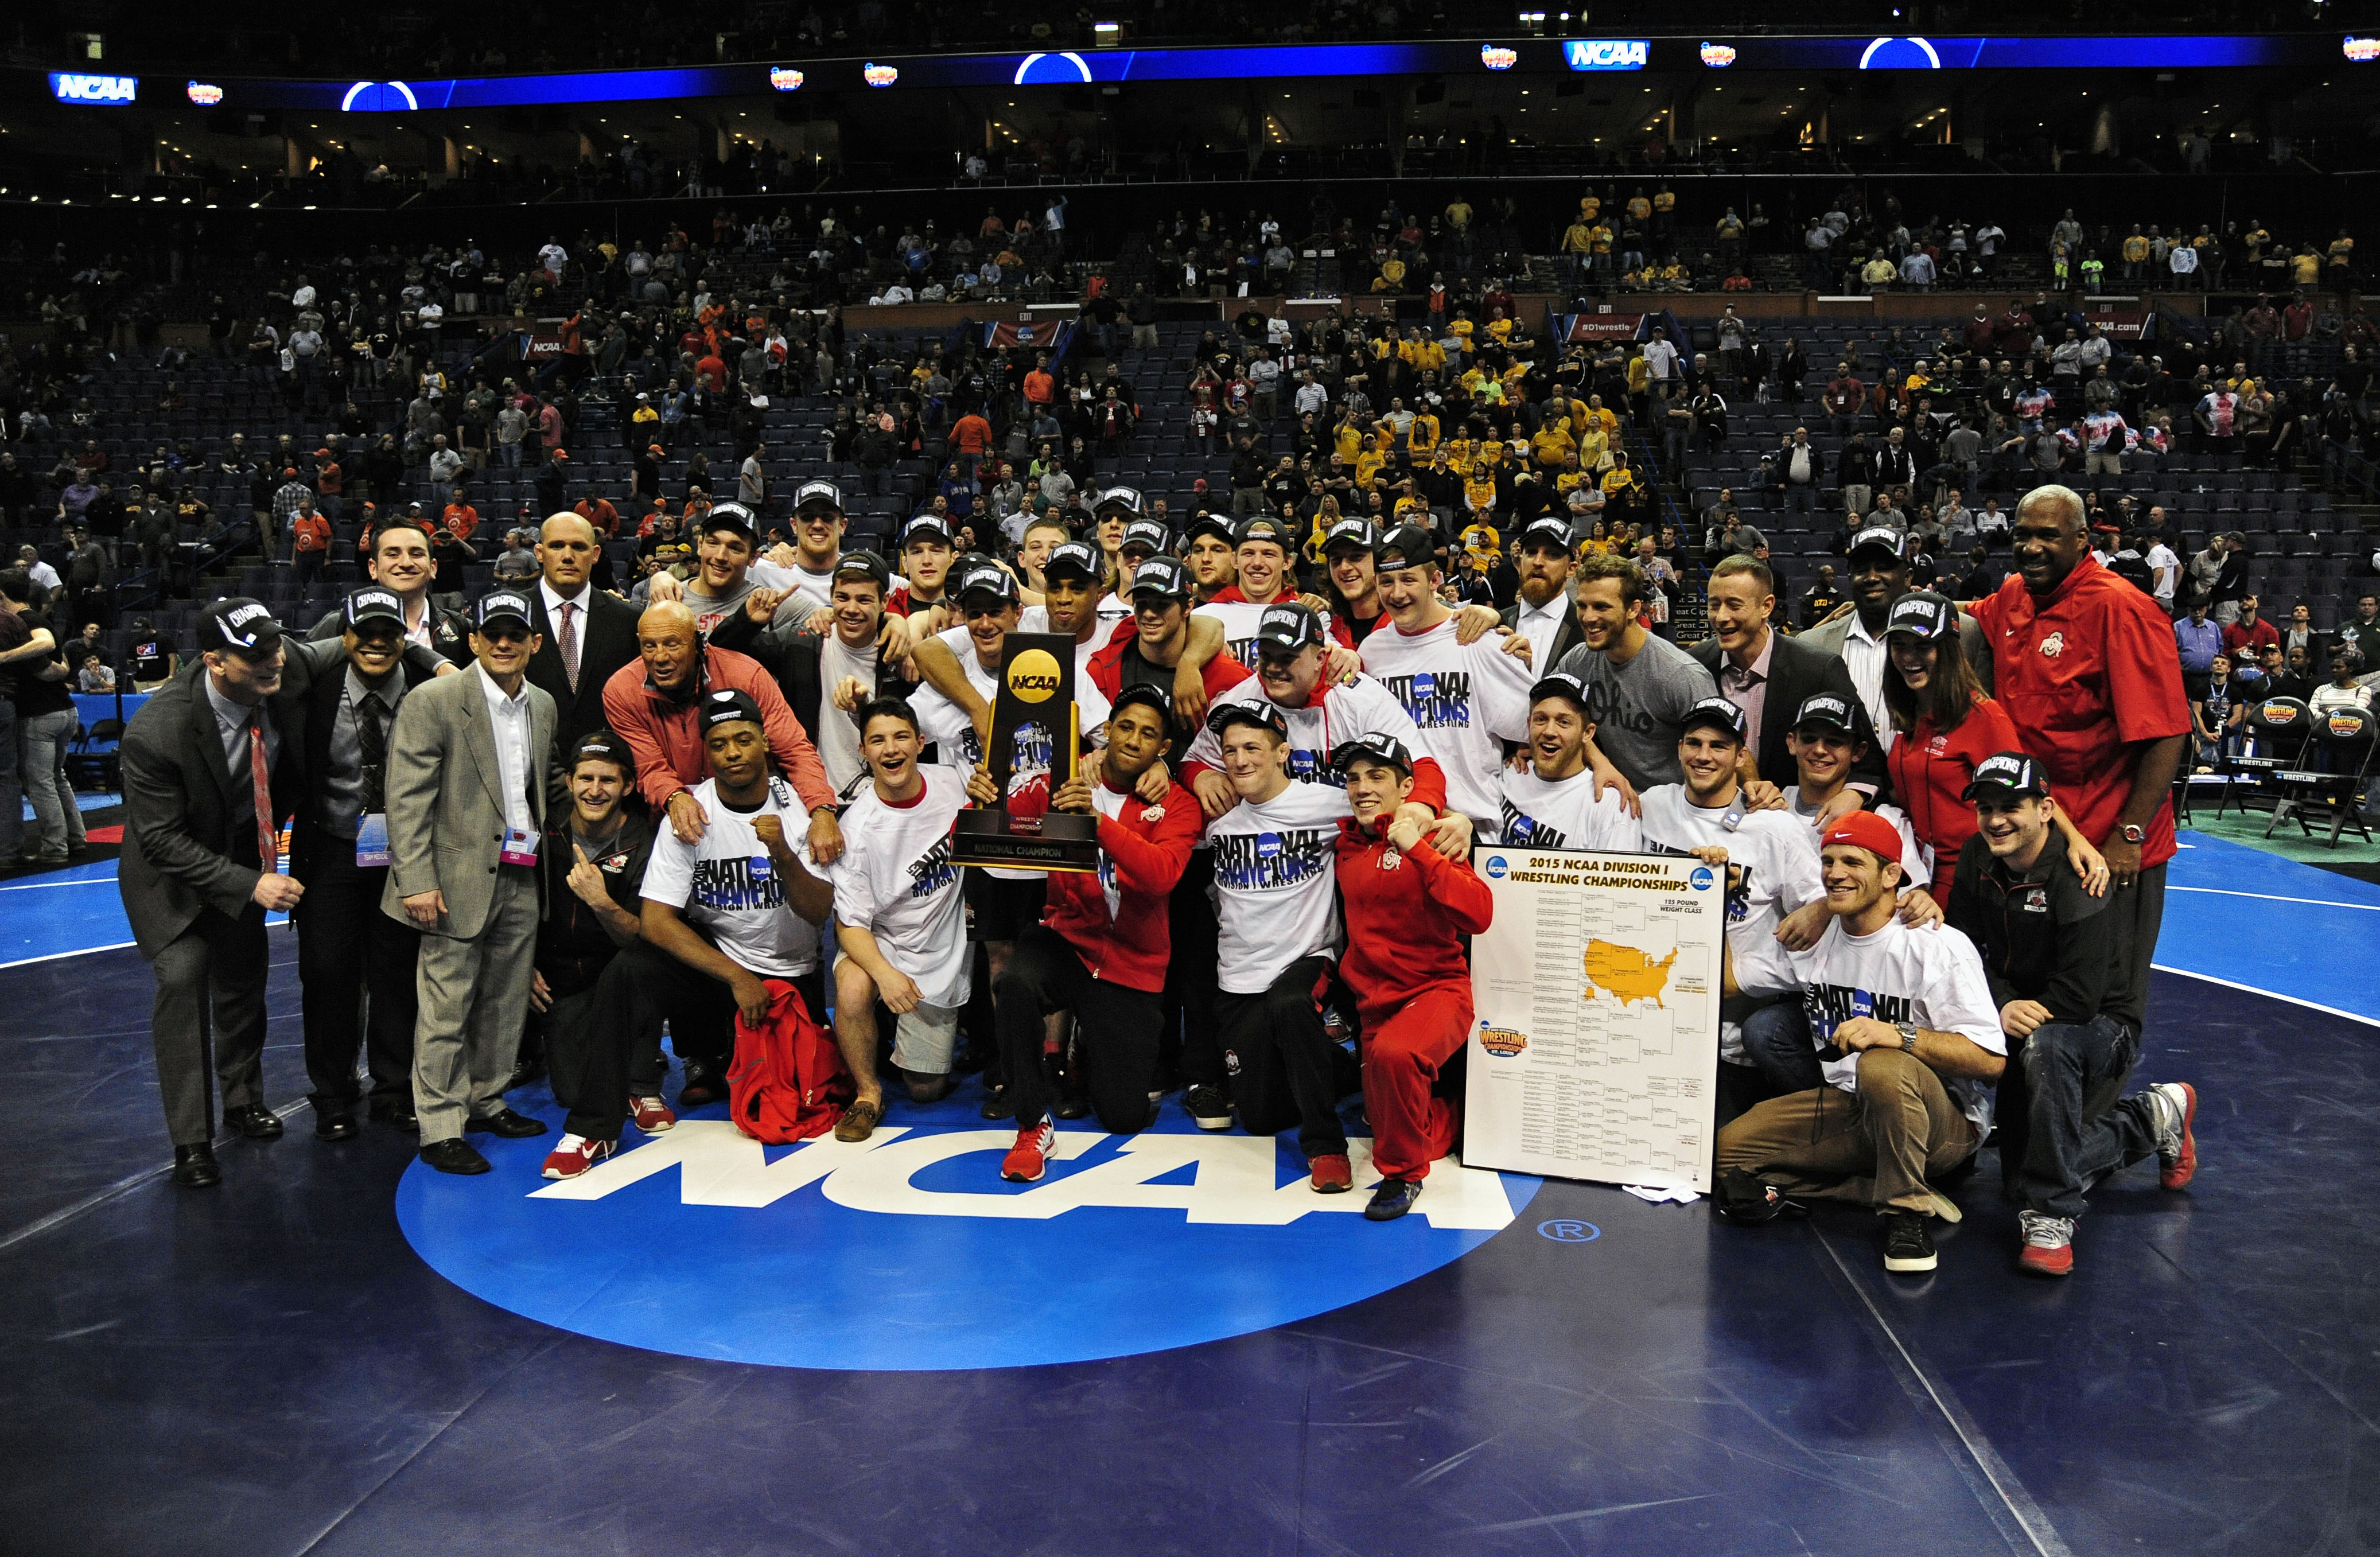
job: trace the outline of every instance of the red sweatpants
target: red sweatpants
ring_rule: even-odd
[[[1459,1111],[1452,1101],[1433,1094],[1441,1068],[1465,1043],[1474,1011],[1468,988],[1442,987],[1423,991],[1377,1027],[1367,1020],[1362,1041],[1362,1076],[1367,1113],[1374,1134],[1374,1163],[1383,1175],[1417,1180],[1427,1176],[1431,1162],[1452,1150],[1459,1131]]]

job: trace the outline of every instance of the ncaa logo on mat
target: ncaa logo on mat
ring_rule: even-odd
[[[1349,1142],[1357,1193],[1318,1196],[1286,1139],[1198,1132],[1172,1104],[1158,1125],[1131,1137],[1062,1128],[1042,1182],[1012,1186],[997,1175],[1014,1130],[979,1127],[970,1109],[953,1102],[852,1145],[823,1137],[791,1148],[763,1147],[721,1118],[688,1118],[571,1181],[544,1182],[539,1169],[552,1138],[491,1142],[492,1174],[460,1179],[415,1164],[399,1186],[398,1220],[414,1249],[451,1282],[496,1306],[566,1331],[643,1349],[750,1364],[861,1370],[934,1370],[1038,1365],[1135,1355],[1250,1333],[1358,1302],[1460,1259],[1511,1223],[1534,1195],[1537,1180],[1438,1162],[1412,1214],[1383,1224],[1360,1216],[1373,1181],[1368,1139]]]

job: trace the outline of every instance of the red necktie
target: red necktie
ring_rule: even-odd
[[[249,764],[261,870],[269,873],[276,870],[278,859],[276,832],[273,822],[273,807],[270,788],[269,763],[264,725],[261,714],[252,714],[249,723],[250,750]]]
[[[565,665],[566,677],[573,693],[577,689],[578,663],[577,634],[572,617],[577,608],[575,602],[564,602],[559,606],[562,618],[559,635],[559,650]]]

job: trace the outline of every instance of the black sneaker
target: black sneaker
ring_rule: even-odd
[[[1396,1220],[1408,1212],[1422,1194],[1423,1181],[1384,1177],[1376,1187],[1363,1213],[1366,1219],[1378,1222]]]
[[[1184,1108],[1198,1127],[1208,1131],[1227,1131],[1232,1125],[1232,1106],[1226,1093],[1220,1088],[1204,1084],[1193,1084],[1184,1092]]]
[[[1929,1226],[1930,1219],[1918,1212],[1897,1210],[1886,1215],[1884,1265],[1888,1272],[1917,1273],[1931,1271],[1937,1268],[1937,1259]]]

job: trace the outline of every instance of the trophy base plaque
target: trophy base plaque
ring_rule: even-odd
[[[953,861],[962,865],[1051,871],[1092,872],[1098,870],[1097,816],[1054,810],[1031,819],[1015,818],[999,809],[967,809],[957,814],[953,839]]]

